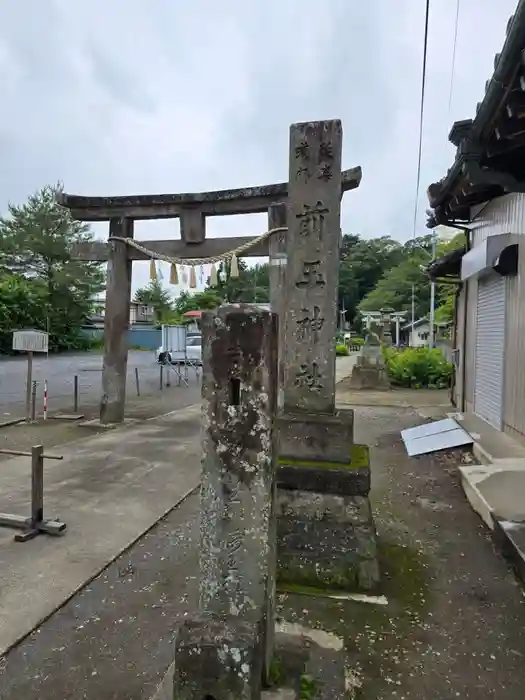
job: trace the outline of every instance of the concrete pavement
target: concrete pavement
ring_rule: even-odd
[[[151,420],[114,430],[53,450],[65,456],[63,462],[45,461],[44,515],[59,518],[68,524],[68,532],[60,539],[42,535],[27,543],[14,543],[12,530],[0,527],[0,655],[55,610],[198,485],[200,477],[200,403]],[[0,468],[1,511],[25,515],[28,511],[30,487],[30,459],[19,457],[2,462]]]
[[[336,362],[336,375],[335,380],[337,385],[341,381],[347,377],[351,375],[352,369],[354,365],[359,354],[359,352],[354,352],[347,356],[343,356],[337,357]]]
[[[495,557],[490,539],[463,497],[456,468],[461,462],[457,453],[408,459],[398,431],[422,422],[415,409],[381,406],[356,408],[356,440],[370,444],[374,484],[372,494],[380,539],[385,605],[282,594],[278,597],[279,618],[334,634],[344,639],[349,680],[356,696],[378,700],[410,698],[493,700],[522,700],[525,677],[523,658],[525,621],[521,590],[501,558]],[[196,493],[168,515],[0,662],[0,697],[4,700],[148,700],[173,658],[173,633],[178,621],[197,608],[199,499]]]
[[[0,568],[2,575],[0,594],[0,655],[47,617],[157,521],[200,482],[200,403],[142,423],[137,422],[110,432],[88,437],[63,447],[54,446],[50,451],[64,455],[63,462],[45,461],[45,517],[59,517],[69,525],[66,535],[59,540],[43,536],[25,544],[13,543],[13,530],[0,527]],[[14,458],[1,462],[0,481],[0,511],[24,515],[28,512],[30,480],[30,459]],[[337,358],[336,382],[350,374],[355,356]],[[185,393],[194,397],[196,388],[192,383],[189,389],[175,388],[177,400],[183,401]]]

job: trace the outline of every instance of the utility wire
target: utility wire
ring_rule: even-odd
[[[448,118],[450,119],[452,99],[453,93],[453,86],[455,74],[456,52],[458,33],[459,20],[460,6],[460,0],[457,0],[456,5],[456,10],[455,25],[453,47],[452,62],[450,84],[449,90],[448,113]]]
[[[416,184],[416,192],[414,208],[413,237],[416,237],[418,205],[420,186],[422,151],[423,126],[424,114],[425,89],[428,46],[429,12],[430,10],[430,0],[426,0],[425,20],[424,41],[423,56],[421,89],[420,110],[419,140],[417,173]]]
[[[418,159],[414,208],[413,233],[413,238],[416,238],[419,193],[420,189],[421,169],[424,113],[425,89],[428,46],[428,35],[430,4],[430,0],[426,0],[423,56],[420,106],[419,142],[418,151]],[[411,340],[414,331],[415,315],[415,285],[412,283],[411,308],[411,332],[410,336]]]

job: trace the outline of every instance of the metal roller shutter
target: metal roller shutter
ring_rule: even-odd
[[[505,330],[505,311],[506,283],[505,278],[494,273],[478,280],[476,335],[474,412],[480,417],[497,429],[502,430],[504,371]]]

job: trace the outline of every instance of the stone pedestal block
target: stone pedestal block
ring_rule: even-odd
[[[291,464],[309,462],[336,463],[348,464],[350,460],[350,453],[353,442],[354,415],[352,410],[344,410],[330,414],[308,413],[285,413],[278,418],[279,457],[281,462]]]
[[[379,582],[377,555],[376,532],[369,499],[370,483],[369,451],[367,446],[354,444],[347,448],[348,464],[292,461],[280,458],[277,474],[277,506],[278,582],[283,584],[316,588],[333,588],[353,591],[360,590],[370,591],[375,589]]]
[[[360,390],[390,390],[390,386],[385,365],[381,357],[373,357],[364,355],[357,358],[357,361],[353,368],[349,383],[349,388]]]
[[[262,666],[261,639],[257,625],[244,621],[238,617],[223,617],[207,615],[185,620],[178,629],[175,641],[175,655],[173,681],[173,697],[177,700],[204,700],[209,697],[218,700],[254,700],[261,697],[262,683]]]
[[[368,446],[354,444],[347,447],[346,452],[347,456],[346,463],[326,461],[309,461],[293,458],[279,457],[279,466],[277,472],[277,488],[283,490],[299,490],[327,494],[351,496],[355,495],[368,496],[371,483]]]
[[[348,591],[372,591],[379,585],[379,569],[377,559],[376,532],[369,499],[365,496],[336,495],[309,491],[279,489],[277,498],[278,582],[283,585],[321,589],[342,589]]]

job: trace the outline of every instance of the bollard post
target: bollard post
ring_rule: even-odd
[[[36,530],[38,523],[43,522],[43,465],[44,461],[43,454],[43,445],[33,446],[31,453],[31,528]]]
[[[79,390],[78,375],[74,375],[74,413],[78,413],[79,407]]]
[[[140,396],[139,374],[139,372],[138,367],[135,367],[135,376],[136,390],[137,396]]]
[[[203,412],[204,418],[201,498],[200,557],[200,614],[183,622],[176,635],[173,696],[195,700],[232,697],[247,700],[260,697],[261,688],[267,677],[273,648],[276,562],[275,477],[276,450],[274,428],[276,406],[277,350],[277,318],[275,314],[241,304],[220,307],[216,313],[206,312],[202,316],[203,339]]]
[[[31,405],[31,422],[34,422],[36,419],[36,400],[37,382],[33,380],[32,384]]]
[[[161,363],[160,368],[160,389],[162,392],[163,388],[163,366]]]
[[[47,420],[48,395],[48,387],[47,380],[45,380],[44,383],[44,395],[43,416],[43,420]]]
[[[27,357],[27,367],[26,390],[26,422],[30,422],[31,418],[31,402],[32,380],[32,372],[33,352],[28,350]]]

